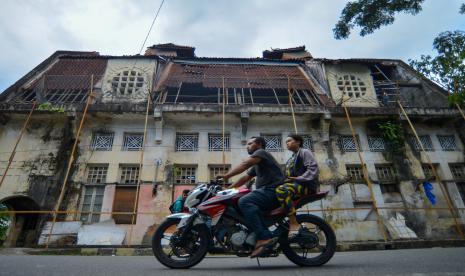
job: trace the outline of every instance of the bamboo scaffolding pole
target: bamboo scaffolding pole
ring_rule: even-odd
[[[147,128],[149,111],[151,99],[150,91],[147,97],[147,105],[146,112],[143,138],[139,165],[139,175],[137,183],[136,193],[136,197],[134,203],[134,204],[131,221],[130,231],[128,239],[128,243],[127,246],[129,247],[131,244],[134,225],[135,219],[136,218],[138,214],[136,210],[137,210],[139,199],[140,188],[142,175],[143,164],[145,145],[147,133]]]
[[[30,119],[32,115],[36,105],[36,100],[35,102],[34,100],[33,105],[25,121],[16,141],[12,151],[9,158],[8,163],[7,165],[0,181],[0,189],[6,177],[8,171],[12,163],[15,156],[17,147],[22,138],[23,135],[29,123]]]
[[[47,237],[46,248],[48,248],[51,236],[57,217],[57,211],[59,211],[60,206],[64,196],[65,190],[67,185],[67,181],[72,164],[74,160],[74,156],[79,140],[80,135],[85,119],[89,105],[93,97],[93,89],[94,75],[91,75],[91,80],[90,89],[84,110],[80,123],[79,127],[77,131],[75,139],[70,156],[65,176],[64,177],[61,191],[55,208],[55,212],[53,212],[53,219],[48,238]]]
[[[347,120],[349,125],[356,148],[357,153],[361,164],[364,178],[368,186],[370,192],[370,196],[373,203],[373,207],[377,216],[378,226],[383,236],[384,241],[387,242],[387,234],[381,218],[373,190],[373,185],[370,179],[364,158],[360,152],[360,148],[356,134],[354,129],[352,123],[346,104],[344,102],[344,93],[342,99],[342,105],[344,109]]]
[[[456,103],[456,106],[459,111],[461,114],[464,120],[465,120],[465,115],[463,111],[459,105],[459,104]]]
[[[464,234],[459,224],[455,214],[453,210],[453,207],[449,197],[449,193],[448,192],[441,181],[441,180],[429,156],[429,154],[427,154],[419,137],[414,126],[413,125],[409,117],[405,111],[400,101],[397,101],[398,104],[401,110],[403,115],[407,120],[410,127],[421,149],[425,156],[430,167],[432,171],[436,181],[440,187],[443,194],[445,198],[451,215],[452,215],[457,232],[458,232],[462,239],[465,239]]]
[[[291,112],[293,120],[295,134],[299,134],[298,133],[296,122],[295,114],[293,106],[292,99],[291,89],[290,80],[289,76],[287,76],[288,84],[288,92],[289,102],[291,110]]]
[[[225,161],[226,163],[225,156],[225,147],[224,149],[225,141],[225,97],[225,79],[223,75],[222,80],[222,88],[223,92],[222,105],[222,157],[223,173],[226,173],[226,166]]]
[[[119,215],[132,215],[134,212],[99,212],[91,211],[69,210],[62,211],[56,211],[57,214],[87,214],[112,215],[112,214]],[[432,208],[424,207],[378,207],[378,209],[383,210],[411,210],[415,211],[432,210],[449,210],[449,207],[436,207]],[[326,207],[328,208],[310,209],[308,211],[312,212],[335,211],[353,211],[368,210],[372,210],[372,207],[365,207],[343,208],[336,208]],[[54,210],[50,210],[44,211],[45,210],[29,211],[13,211],[0,211],[0,214],[51,214],[56,212]],[[135,212],[139,215],[149,215],[160,214],[160,212]],[[465,208],[455,208],[458,210],[465,210]]]

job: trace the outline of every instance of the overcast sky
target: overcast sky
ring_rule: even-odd
[[[196,56],[229,57],[259,57],[264,49],[292,47],[304,44],[314,57],[325,58],[353,58],[358,57],[408,59],[432,53],[432,41],[441,31],[465,29],[465,16],[458,13],[462,0],[426,0],[421,13],[417,16],[403,15],[397,16],[395,23],[365,37],[359,37],[355,31],[349,39],[340,41],[333,38],[332,30],[340,15],[342,9],[347,1],[339,0],[166,0],[146,45],[171,42],[196,47]],[[80,50],[97,51],[105,55],[129,55],[138,53],[161,0],[0,0],[0,92],[5,89],[57,50]]]

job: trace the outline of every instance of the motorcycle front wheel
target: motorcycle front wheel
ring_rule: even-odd
[[[180,220],[181,219],[167,219],[158,227],[152,238],[152,248],[154,255],[158,261],[169,268],[182,269],[189,268],[199,263],[205,256],[208,250],[209,236],[206,227],[202,225],[192,227],[184,240],[180,240],[180,232],[176,227]]]
[[[285,256],[294,263],[300,266],[319,266],[324,264],[332,258],[336,250],[336,237],[331,227],[322,219],[316,216],[303,214],[305,215],[296,215],[297,220],[300,225],[299,232],[289,237],[286,232],[280,240],[281,248]]]

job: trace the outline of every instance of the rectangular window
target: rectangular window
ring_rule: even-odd
[[[454,179],[459,180],[465,180],[465,163],[450,163],[449,166]]]
[[[124,135],[123,146],[123,150],[128,151],[138,151],[142,149],[143,143],[143,134],[141,133],[125,133]]]
[[[225,134],[223,143],[223,135],[221,134],[208,134],[209,151],[223,151],[223,146],[225,151],[230,151],[230,134]]]
[[[271,151],[281,151],[283,150],[282,143],[282,136],[280,135],[272,135],[262,134],[261,136],[265,139],[266,145],[266,150]]]
[[[91,149],[97,151],[111,151],[113,143],[114,137],[114,133],[93,133],[93,135],[91,145]]]
[[[391,165],[375,165],[375,168],[378,179],[381,183],[389,183],[395,182],[396,178],[396,175],[394,167]]]
[[[463,202],[465,203],[465,182],[456,182],[456,183],[458,190]]]
[[[435,177],[432,170],[430,165],[426,163],[422,163],[422,169],[424,173],[425,177],[426,180],[430,180],[435,178]],[[439,164],[433,164],[434,167],[437,173],[439,173]]]
[[[431,139],[429,135],[420,135],[419,138],[422,144],[425,151],[433,151],[433,147]],[[413,151],[421,151],[421,147],[419,143],[415,136],[411,135],[409,137],[409,141]]]
[[[453,151],[457,150],[457,147],[455,137],[454,135],[437,135],[437,137],[441,146],[442,150],[447,151]]]
[[[308,149],[312,151],[314,151],[313,143],[314,145],[312,137],[309,135],[302,135],[303,141],[302,149],[303,148]]]
[[[368,142],[370,150],[370,151],[375,152],[383,152],[386,150],[386,146],[384,138],[380,136],[368,136]]]
[[[183,165],[176,165],[178,166],[174,166],[174,183],[177,184],[195,184],[196,182],[196,178],[197,166]]]
[[[194,133],[188,134],[177,133],[176,136],[176,151],[198,151],[198,141],[199,135],[198,133]]]
[[[209,168],[210,172],[209,177],[210,175],[210,180],[215,180],[217,175],[223,175],[228,172],[231,167],[230,165],[224,165],[226,166],[220,165],[210,165]]]
[[[106,180],[108,169],[108,165],[90,165],[88,171],[87,183],[90,184],[101,184],[106,182]]]
[[[136,184],[139,180],[139,165],[124,165],[120,166],[120,179],[119,183],[122,184]]]
[[[102,205],[105,186],[101,185],[95,186],[97,185],[85,185],[82,196],[81,207],[82,212],[79,219],[85,223],[92,223],[99,222],[100,218],[100,214],[95,214],[95,212],[101,212]]]
[[[339,142],[340,150],[344,152],[355,152],[357,151],[356,144],[353,138],[353,136],[349,135],[340,135],[339,138]],[[358,140],[358,136],[357,135],[357,140]],[[360,141],[356,141],[358,142]]]
[[[361,165],[357,165],[353,164],[355,165],[346,165],[346,167],[347,175],[351,177],[351,182],[363,182],[364,180],[363,172],[362,167]]]
[[[381,184],[380,186],[382,194],[387,193],[399,193],[400,195],[400,190],[398,185],[396,184]]]
[[[134,207],[136,199],[137,192],[136,187],[125,187],[117,186],[115,190],[115,194],[113,206],[113,212],[126,212],[131,213],[134,211]],[[133,215],[131,214],[113,214],[112,216],[116,224],[132,224]],[[134,215],[134,224],[136,224],[137,215]],[[137,205],[136,207],[136,213],[137,211]]]

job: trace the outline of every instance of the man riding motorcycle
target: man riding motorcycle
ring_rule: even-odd
[[[239,207],[245,218],[255,233],[257,238],[255,249],[250,256],[252,258],[258,257],[264,253],[268,247],[272,246],[277,242],[277,238],[273,238],[264,221],[263,212],[272,210],[280,206],[277,200],[275,189],[284,182],[285,177],[279,165],[272,155],[265,150],[266,142],[263,137],[251,137],[247,143],[247,150],[250,156],[239,165],[230,170],[229,172],[222,176],[225,181],[230,178],[247,170],[247,174],[243,176],[235,183],[227,188],[234,188],[239,187],[249,182],[252,178],[256,177],[256,189],[239,200]]]

